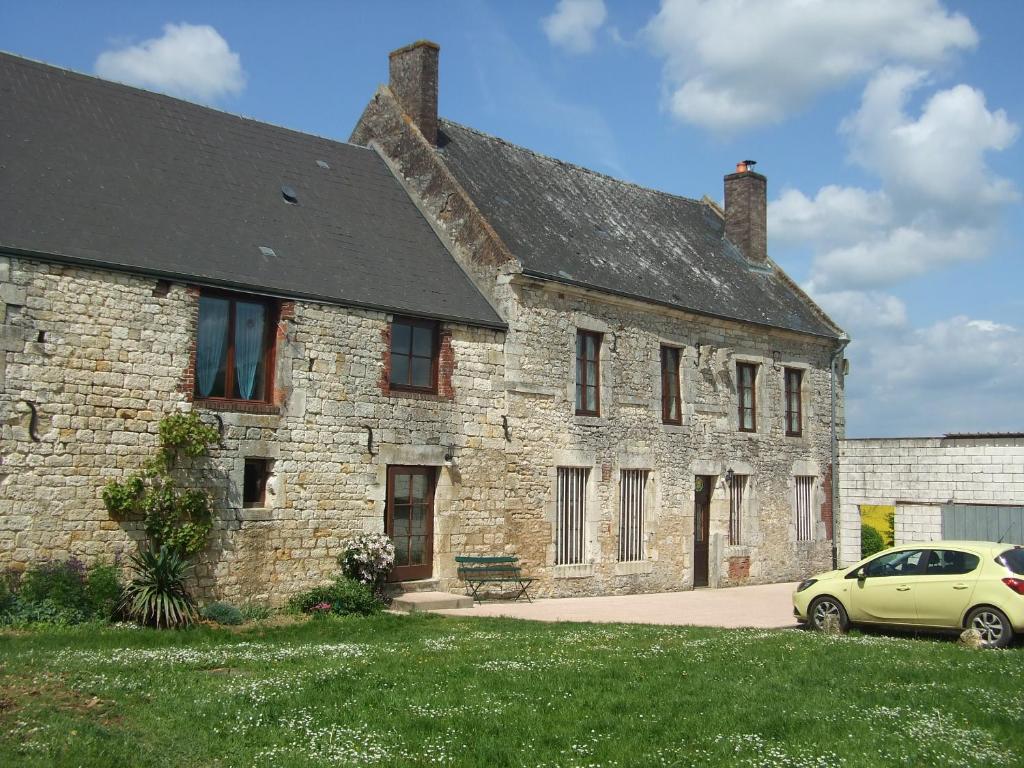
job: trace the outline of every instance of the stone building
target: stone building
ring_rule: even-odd
[[[842,436],[842,331],[767,257],[765,180],[747,160],[725,179],[725,208],[644,188],[541,155],[437,116],[439,47],[422,41],[390,54],[390,80],[374,94],[350,139],[380,151],[455,256],[508,324],[505,346],[505,392],[512,437],[506,448],[507,478],[506,530],[510,548],[522,556],[546,593],[561,595],[664,590],[795,578],[832,563],[832,468],[835,435]]]
[[[504,481],[503,321],[463,274],[376,152],[256,122],[196,105],[0,54],[0,364],[0,567],[20,567],[43,558],[104,558],[135,549],[140,523],[111,521],[100,496],[104,483],[137,470],[155,447],[157,421],[172,409],[195,408],[224,432],[211,469],[217,520],[210,547],[196,568],[200,588],[206,595],[277,601],[336,573],[341,539],[351,534],[383,527],[386,496],[404,489],[406,502],[392,516],[432,509],[433,546],[443,569],[473,536],[484,546],[504,547]],[[404,541],[409,552],[423,548],[424,537]]]
[[[831,562],[834,435],[842,436],[842,333],[766,255],[766,179],[745,162],[725,178],[725,207],[642,188],[546,157],[437,117],[438,48],[420,42],[391,55],[391,82],[376,93],[347,144],[291,131],[0,53],[0,567],[51,557],[109,557],[136,547],[140,525],[110,520],[100,499],[103,484],[137,469],[153,449],[158,418],[175,409],[195,409],[223,432],[211,464],[218,525],[196,572],[204,595],[277,601],[333,574],[341,540],[352,532],[388,530],[403,553],[396,579],[456,589],[454,554],[517,553],[542,594],[593,594],[682,589],[794,578]]]
[[[866,507],[884,508],[892,518],[894,544],[943,539],[997,540],[1024,545],[1024,433],[993,433],[989,434],[949,434],[943,437],[851,439],[840,441],[839,480],[841,503],[839,519],[842,546],[838,557],[844,566],[860,560],[862,513]]]

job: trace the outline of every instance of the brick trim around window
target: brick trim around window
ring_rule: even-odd
[[[295,301],[281,301],[276,304],[276,310],[271,317],[271,322],[276,321],[274,331],[274,347],[271,364],[273,368],[270,378],[270,396],[267,402],[259,402],[214,398],[201,398],[195,396],[199,310],[199,298],[204,290],[198,286],[188,285],[185,290],[189,300],[187,324],[190,335],[187,365],[179,382],[178,391],[184,395],[186,400],[198,408],[220,411],[268,415],[280,414],[288,393],[279,383],[276,369],[279,363],[278,353],[286,339],[288,322],[293,321],[295,314]]]
[[[422,400],[447,401],[454,400],[455,394],[453,383],[453,375],[456,365],[452,341],[452,331],[439,322],[437,337],[438,344],[437,363],[437,392],[395,387],[390,384],[391,368],[391,322],[387,322],[381,330],[384,352],[379,388],[385,395],[390,396]]]

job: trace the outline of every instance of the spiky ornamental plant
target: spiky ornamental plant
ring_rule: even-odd
[[[185,581],[190,566],[187,559],[171,547],[163,546],[155,550],[145,550],[129,557],[134,576],[124,590],[121,609],[128,618],[142,624],[159,628],[174,628],[188,625],[196,620],[197,614],[195,603],[185,587]]]

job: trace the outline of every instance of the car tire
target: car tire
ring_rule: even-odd
[[[827,595],[815,598],[811,603],[808,609],[808,623],[811,628],[817,631],[824,631],[826,616],[833,616],[837,618],[840,631],[845,632],[849,627],[849,617],[842,603],[837,599]]]
[[[1005,614],[997,608],[989,606],[980,606],[970,611],[966,621],[966,628],[977,630],[981,635],[982,646],[986,648],[1005,648],[1011,641],[1013,637],[1013,628]]]

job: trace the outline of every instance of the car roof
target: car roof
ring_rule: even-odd
[[[1002,542],[967,540],[935,540],[926,542],[913,542],[889,548],[893,550],[918,549],[923,548],[933,549],[947,547],[1001,552],[1009,549],[1020,548],[1021,545],[1012,543]]]

